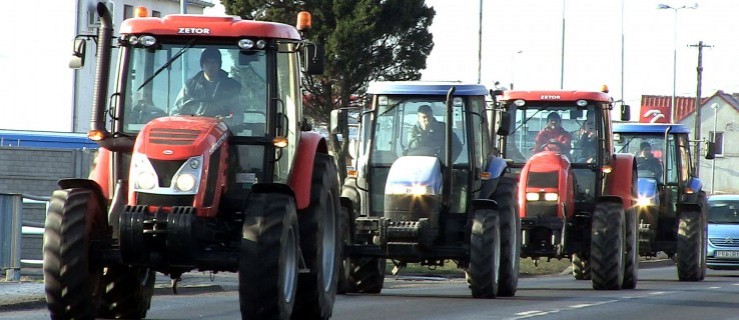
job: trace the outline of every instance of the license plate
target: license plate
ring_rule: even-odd
[[[715,254],[717,258],[739,258],[739,251],[716,251]]]

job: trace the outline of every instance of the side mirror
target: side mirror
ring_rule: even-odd
[[[86,54],[86,41],[83,39],[75,39],[73,43],[73,53],[69,63],[69,68],[76,69],[80,69],[84,66]]]
[[[705,158],[706,159],[710,160],[715,159],[715,142],[709,141],[707,141],[707,144]]]
[[[347,110],[343,109],[335,109],[331,111],[330,116],[329,129],[329,133],[340,133],[345,131],[348,127],[348,114]]]
[[[307,44],[303,50],[304,64],[303,68],[306,73],[310,75],[318,75],[324,73],[324,50],[322,46],[315,44]]]
[[[509,112],[503,112],[502,111],[501,116],[500,124],[496,132],[497,135],[504,136],[508,136],[510,133],[512,119],[513,121],[512,114]]]
[[[621,120],[624,121],[630,121],[631,114],[630,107],[629,105],[622,105],[621,108]]]

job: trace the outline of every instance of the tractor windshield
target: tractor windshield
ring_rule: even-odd
[[[398,157],[406,155],[430,155],[439,157],[442,162],[444,161],[444,134],[447,121],[452,121],[452,157],[454,165],[468,163],[468,156],[466,151],[465,122],[463,110],[463,105],[453,107],[453,119],[446,119],[446,111],[445,96],[429,97],[389,96],[383,95],[378,99],[377,114],[377,119],[371,147],[371,163],[379,165],[391,165]]]
[[[505,158],[512,159],[514,163],[523,164],[534,154],[544,151],[556,151],[566,155],[571,163],[596,163],[599,149],[603,147],[603,129],[602,120],[593,104],[586,106],[576,106],[574,102],[538,102],[528,102],[523,106],[510,109],[515,119],[514,129],[507,138],[504,153]]]
[[[170,44],[163,43],[154,48],[134,47],[125,47],[122,56],[124,69],[122,74],[124,106],[123,116],[124,122],[123,131],[127,133],[135,133],[154,118],[170,115],[219,117],[239,135],[263,135],[266,122],[267,95],[266,90],[266,51],[245,52],[234,46],[197,45],[192,43]],[[255,122],[247,131],[242,124]]]
[[[676,159],[674,153],[665,156],[666,147],[665,140],[665,135],[660,133],[656,134],[643,133],[639,132],[621,132],[614,134],[614,144],[616,153],[628,153],[632,154],[636,157],[638,177],[655,179],[660,182],[662,181],[666,158]],[[668,174],[668,179],[673,180],[677,179],[671,176],[675,175],[674,165],[669,165],[667,168],[673,175]],[[670,142],[671,145],[675,142]]]

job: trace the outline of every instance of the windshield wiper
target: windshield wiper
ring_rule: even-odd
[[[632,140],[636,138],[636,136],[633,136],[626,141],[626,142],[617,153],[622,153],[629,145]]]
[[[167,68],[185,52],[185,51],[193,46],[196,38],[193,38],[187,43],[185,47],[182,48],[174,55],[163,65],[158,69],[138,87],[137,91],[141,90],[143,87],[153,80],[154,76],[155,77],[165,69]]]
[[[546,108],[543,108],[536,111],[536,112],[529,117],[527,118],[518,126],[512,131],[508,134],[511,135],[514,133],[540,112]]]

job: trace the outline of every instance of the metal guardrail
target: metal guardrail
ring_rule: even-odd
[[[23,204],[38,203],[45,203],[45,212],[48,208],[48,201],[50,197],[45,197],[14,193],[0,193],[0,270],[5,270],[7,281],[19,281],[21,265],[24,264],[36,265],[40,266],[43,262],[42,260],[22,259],[21,254],[21,240],[23,235],[43,235],[44,229],[44,223],[28,221],[23,221]]]

